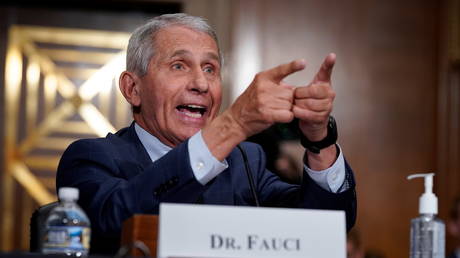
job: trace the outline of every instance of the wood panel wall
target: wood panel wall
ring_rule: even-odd
[[[441,18],[440,59],[440,74],[438,92],[438,154],[437,156],[438,168],[442,173],[438,179],[438,190],[440,197],[440,215],[445,218],[449,217],[450,211],[454,203],[455,199],[460,197],[460,0],[446,0],[441,6],[442,13]],[[460,240],[448,235],[447,242],[448,251],[454,249],[460,242]]]
[[[307,71],[292,76],[288,81],[300,85],[308,83],[324,58],[329,52],[336,52],[338,60],[333,75],[334,87],[337,93],[334,112],[339,124],[339,138],[347,159],[355,170],[358,187],[358,222],[356,227],[360,232],[362,241],[366,248],[379,250],[387,257],[407,257],[409,250],[409,233],[410,219],[418,215],[418,198],[424,188],[421,181],[407,181],[406,176],[412,173],[437,171],[437,103],[439,56],[438,52],[439,34],[439,3],[435,1],[418,1],[414,0],[400,1],[359,0],[345,1],[258,1],[257,10],[248,11],[245,1],[239,1],[236,8],[240,16],[249,16],[258,23],[260,58],[263,70],[297,58],[306,58],[308,63]]]

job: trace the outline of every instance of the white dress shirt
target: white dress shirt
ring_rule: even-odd
[[[202,138],[201,130],[189,139],[188,146],[190,164],[195,177],[200,183],[204,185],[218,175],[228,167],[228,163],[225,159],[222,163],[214,157]],[[330,168],[320,171],[315,171],[304,165],[304,169],[315,182],[325,190],[336,193],[342,185],[345,179],[345,169],[344,158],[341,150],[336,162]],[[142,144],[153,162],[160,158],[172,149],[172,148],[164,144],[157,138],[146,131],[135,122],[135,131]],[[347,189],[340,189],[343,191]]]

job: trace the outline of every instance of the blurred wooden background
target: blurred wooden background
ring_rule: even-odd
[[[409,222],[418,213],[418,199],[423,190],[422,181],[406,181],[406,175],[417,172],[436,172],[435,190],[439,198],[440,218],[447,220],[450,205],[459,193],[460,177],[460,53],[460,5],[458,0],[428,1],[407,0],[403,1],[354,0],[350,1],[292,0],[286,1],[238,0],[228,1],[197,0],[193,1],[166,1],[167,4],[177,4],[182,11],[206,17],[218,32],[226,61],[224,89],[224,107],[232,102],[256,72],[298,58],[305,58],[308,63],[306,71],[291,76],[288,81],[297,85],[307,84],[317,70],[324,57],[330,52],[337,53],[337,62],[333,75],[333,85],[337,93],[334,110],[339,127],[339,142],[356,173],[358,196],[358,221],[356,227],[366,248],[379,250],[387,257],[407,257],[409,250]],[[5,60],[7,41],[6,33],[11,25],[20,24],[69,27],[84,26],[88,28],[115,31],[129,31],[155,11],[148,13],[133,8],[121,15],[122,11],[108,8],[111,2],[133,6],[133,1],[98,1],[93,11],[102,13],[82,23],[65,14],[80,9],[85,1],[76,8],[70,4],[62,8],[53,6],[49,22],[41,16],[34,15],[34,8],[50,9],[48,6],[23,6],[16,4],[0,6],[0,59]],[[27,227],[24,223],[30,215],[21,205],[28,202],[29,210],[37,205],[17,182],[8,177],[4,166],[6,161],[0,160],[2,175],[1,196],[15,198],[14,210],[4,210],[5,198],[0,198],[0,233],[9,227],[16,229],[13,235],[0,234],[0,250],[27,249]],[[4,105],[0,105],[0,132],[4,133]],[[0,96],[4,104],[4,74],[0,73]],[[158,2],[145,0],[136,2],[146,6],[158,4]],[[0,62],[0,69],[4,72],[4,63]],[[0,139],[1,147],[4,142],[6,136]],[[0,148],[0,155],[5,156],[4,150]],[[453,242],[449,237],[449,250]]]

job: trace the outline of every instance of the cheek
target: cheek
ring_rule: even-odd
[[[211,92],[214,104],[215,105],[217,104],[218,108],[220,106],[222,99],[222,88],[220,83],[215,83],[217,84],[212,87],[212,92]]]
[[[164,105],[164,101],[168,100],[163,98],[162,99],[161,94],[156,94],[156,93],[155,89],[151,89],[148,91],[146,91],[141,95],[142,101],[141,105],[147,114],[148,113],[150,116],[153,115],[157,116],[157,114],[160,114],[163,109]]]
[[[164,106],[172,97],[170,93],[165,86],[156,80],[152,80],[147,82],[148,87],[142,92],[143,103],[144,105],[148,105],[149,107],[154,108],[153,112],[157,112],[159,110],[154,110],[157,109],[162,109]]]
[[[222,92],[219,90],[220,91],[215,94],[214,94],[213,98],[214,104],[213,103],[214,107],[214,111],[216,115],[217,114],[220,108],[222,101]]]

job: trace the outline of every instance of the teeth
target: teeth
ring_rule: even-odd
[[[201,118],[206,111],[206,107],[199,105],[192,104],[189,104],[185,105],[179,105],[177,108],[178,111],[183,114],[189,117],[194,118]]]
[[[200,113],[193,113],[185,111],[179,111],[182,113],[190,117],[195,118],[201,118],[202,116],[202,114]]]
[[[186,112],[185,114],[188,116],[195,118],[201,118],[202,117],[201,113],[190,113]]]
[[[187,105],[187,107],[201,109],[205,108],[204,107],[196,105]]]

